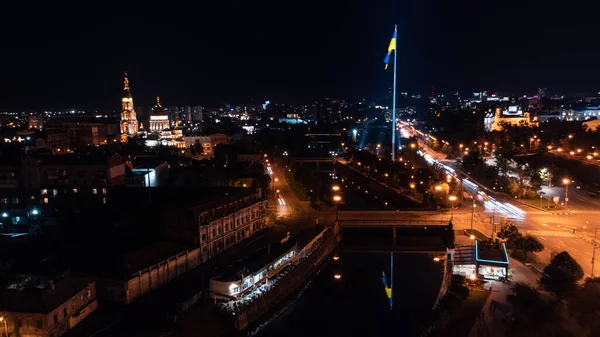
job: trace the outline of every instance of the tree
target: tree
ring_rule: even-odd
[[[552,259],[549,265],[545,267],[542,275],[539,281],[540,285],[560,298],[563,298],[573,292],[577,287],[577,283],[584,275],[582,268],[567,252],[561,252]]]
[[[573,295],[568,299],[568,306],[569,312],[587,332],[587,336],[600,337],[600,278],[595,278],[593,279],[587,279],[583,286],[574,291]]]
[[[537,290],[530,286],[522,283],[517,283],[513,289],[513,294],[507,296],[507,300],[513,307],[513,312],[512,316],[514,319],[511,323],[507,332],[506,336],[525,336],[529,337],[536,336],[553,336],[556,331],[556,326],[559,316],[557,311],[553,304],[545,300]]]
[[[507,243],[512,244],[515,239],[522,236],[522,235],[519,231],[519,230],[515,224],[510,222],[507,222],[501,226],[500,230],[497,234],[498,237],[507,241]]]
[[[523,236],[519,236],[513,240],[513,245],[515,250],[522,251],[527,258],[527,253],[532,252],[540,252],[544,249],[544,245],[535,237],[529,234]]]

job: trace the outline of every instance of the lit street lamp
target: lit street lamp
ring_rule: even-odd
[[[473,228],[474,212],[477,205],[476,204],[474,199],[473,202],[472,208],[471,221],[471,233],[473,232]]]
[[[340,195],[335,195],[334,197],[333,195],[333,200],[336,206],[336,224],[338,223],[339,217],[338,209],[339,207],[339,203],[340,203],[342,199]]]
[[[565,178],[564,180],[563,178],[563,182],[566,186],[565,197],[565,207],[568,211],[568,187],[571,181],[569,179]]]
[[[453,218],[453,213],[454,205],[454,201],[458,200],[457,199],[457,197],[453,195],[452,195],[448,197],[450,198],[449,199],[451,203],[451,221]]]

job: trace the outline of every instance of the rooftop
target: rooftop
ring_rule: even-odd
[[[47,156],[41,160],[41,165],[70,165],[74,166],[77,165],[81,166],[86,165],[106,165],[111,158],[118,154],[114,153],[110,153],[102,151],[92,151],[92,152],[64,154]]]
[[[240,253],[240,258],[234,263],[225,268],[222,274],[213,279],[223,281],[233,281],[241,279],[241,273],[244,272],[244,274],[253,273],[258,271],[289,251],[295,248],[297,243],[297,238],[293,237],[283,243],[280,242],[286,237],[286,233],[274,232],[268,232],[266,235],[258,239]]]
[[[9,312],[32,313],[49,313],[73,297],[82,290],[89,285],[92,281],[85,278],[65,278],[60,281],[55,283],[54,290],[50,287],[43,289],[33,288],[35,289],[13,290],[4,292],[0,296],[2,309]]]
[[[193,250],[193,246],[175,242],[165,241],[160,241],[128,254],[124,256],[125,272],[128,275],[144,269],[178,254],[186,251]]]
[[[505,264],[509,263],[507,250],[505,244],[497,244],[481,243],[478,241],[476,241],[476,262],[484,262]]]

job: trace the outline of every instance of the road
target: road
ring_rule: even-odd
[[[420,149],[436,161],[458,172],[458,177],[463,183],[464,188],[470,195],[477,196],[478,211],[474,217],[474,228],[480,230],[488,235],[492,234],[493,229],[492,218],[496,224],[496,229],[504,219],[513,222],[524,232],[530,233],[538,237],[545,244],[545,250],[537,255],[540,262],[547,264],[551,258],[551,254],[566,251],[579,262],[587,276],[591,276],[593,269],[596,276],[600,269],[600,265],[596,259],[592,269],[592,263],[594,232],[596,226],[600,227],[600,200],[596,200],[589,197],[586,192],[577,190],[574,185],[569,187],[569,210],[557,211],[546,211],[531,207],[514,200],[503,194],[490,190],[460,170],[454,161],[446,160],[444,156],[433,151],[424,143],[420,142]],[[455,216],[455,228],[470,228],[471,214],[459,212]],[[560,196],[563,203],[565,187],[553,187],[550,193],[554,196]],[[485,196],[480,195],[485,192]]]

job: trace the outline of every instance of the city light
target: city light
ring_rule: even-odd
[[[457,200],[457,197],[453,195],[451,195],[450,197],[449,195],[449,200],[452,201],[452,202]]]
[[[338,261],[340,259],[339,256],[335,256],[334,255],[333,260]]]
[[[441,185],[437,185],[436,187],[435,185],[435,190],[437,191],[441,191],[443,189]]]
[[[3,219],[4,218],[8,217],[8,213],[4,212],[2,214]]]
[[[334,201],[336,202],[340,202],[342,200],[341,196],[337,195],[336,194],[333,198]]]
[[[341,274],[335,274],[334,277],[334,279],[339,280],[341,279]]]
[[[336,185],[333,185],[332,188],[333,191],[338,191],[340,190],[340,186]]]
[[[434,261],[437,262],[441,261],[440,260],[440,258],[438,257],[434,257]]]
[[[40,212],[36,209],[33,209],[32,212],[33,215],[38,215],[39,213]]]

